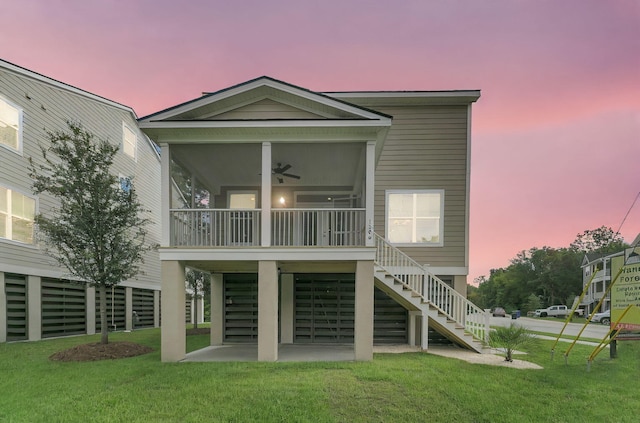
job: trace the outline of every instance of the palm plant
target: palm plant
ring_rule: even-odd
[[[537,341],[532,332],[521,326],[512,323],[509,327],[499,327],[492,330],[489,335],[489,345],[495,348],[500,348],[504,349],[506,354],[505,361],[511,362],[513,361],[512,357],[513,353],[516,349],[525,347],[533,344]]]

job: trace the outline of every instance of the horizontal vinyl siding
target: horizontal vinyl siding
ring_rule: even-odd
[[[123,122],[136,131],[138,138],[138,162],[121,152],[117,154],[113,170],[114,174],[135,175],[134,183],[141,201],[145,208],[153,211],[148,240],[153,243],[158,243],[160,238],[159,206],[160,188],[160,163],[153,150],[137,127],[137,123],[131,112],[10,71],[0,67],[0,95],[23,109],[23,155],[15,154],[5,149],[0,151],[0,184],[30,194],[32,182],[28,175],[28,160],[31,156],[37,163],[42,161],[39,145],[48,145],[47,131],[66,130],[66,121],[71,120],[80,123],[97,137],[121,146]],[[53,260],[42,253],[37,247],[0,241],[0,271],[3,266],[29,274],[45,274],[51,276],[52,272],[67,273],[55,265]],[[160,288],[159,261],[157,253],[150,253],[145,257],[144,272],[132,285]],[[39,212],[46,213],[58,203],[49,195],[39,195],[38,200]]]
[[[376,232],[385,235],[385,190],[413,189],[417,190],[444,189],[445,193],[444,218],[444,247],[405,247],[401,249],[420,263],[435,266],[465,266],[466,239],[465,216],[466,205],[467,139],[467,105],[457,106],[384,107],[375,108],[379,111],[393,116],[393,123],[376,169],[375,210]]]

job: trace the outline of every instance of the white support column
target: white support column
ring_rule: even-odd
[[[355,301],[354,324],[354,352],[356,361],[369,361],[373,359],[374,292],[374,265],[372,261],[357,261],[356,267],[355,284]]]
[[[277,361],[278,357],[278,284],[277,263],[274,261],[260,261],[258,265],[258,361]]]
[[[261,195],[261,246],[268,247],[271,245],[271,185],[272,159],[271,142],[262,142],[262,162]]]
[[[292,344],[294,339],[294,305],[295,301],[294,286],[294,281],[293,274],[287,273],[281,275],[281,293],[280,302],[281,306],[280,321],[281,322],[280,337],[282,344]]]
[[[428,324],[428,317],[427,315],[424,311],[421,316],[421,327],[420,346],[422,350],[427,350],[428,348],[428,331],[429,327]]]
[[[175,261],[161,261],[162,279],[162,304],[161,311],[162,315],[161,336],[161,360],[164,362],[176,362],[182,360],[186,354],[186,328],[185,321],[186,317],[185,302],[185,267],[183,262]]]
[[[4,272],[0,272],[0,343],[6,342],[7,335],[6,331],[7,325],[7,310],[5,280],[4,276]]]
[[[160,210],[161,220],[161,246],[169,246],[171,237],[170,228],[170,221],[171,195],[171,191],[170,148],[168,143],[161,143],[161,199]]]
[[[155,289],[154,294],[154,304],[153,308],[154,312],[154,327],[156,328],[160,326],[160,291]]]
[[[85,293],[86,297],[86,331],[87,335],[94,335],[96,332],[96,288],[92,286],[87,285]]]
[[[490,325],[491,309],[484,309],[485,315],[484,314],[484,319],[485,333],[484,340],[488,345],[489,341],[490,330]]]
[[[125,287],[125,331],[131,331],[133,328],[133,295],[132,297],[133,292],[131,287]]]
[[[28,339],[31,341],[36,341],[41,339],[42,327],[41,298],[41,278],[37,276],[30,276],[27,277],[27,301],[28,315],[27,319],[28,323]]]
[[[221,345],[223,342],[224,308],[223,274],[215,273],[211,275],[211,314],[210,337],[210,345]]]
[[[375,141],[368,141],[366,149],[366,168],[365,191],[365,205],[366,233],[365,246],[374,246],[374,206],[375,184]]]
[[[467,276],[465,275],[455,275],[453,279],[453,281],[454,287],[453,285],[454,290],[464,297],[466,298],[467,296]]]
[[[408,344],[411,346],[417,346],[416,339],[416,319],[421,315],[421,311],[408,311]]]

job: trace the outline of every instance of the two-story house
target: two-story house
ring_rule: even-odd
[[[46,131],[67,130],[67,120],[78,122],[98,137],[119,145],[121,150],[115,159],[114,170],[122,178],[131,178],[141,201],[150,212],[148,243],[157,244],[160,238],[159,210],[160,206],[160,160],[158,152],[146,135],[139,130],[135,113],[128,107],[5,61],[0,60],[0,342],[19,340],[37,340],[43,338],[76,334],[94,333],[101,328],[95,289],[68,279],[68,272],[43,253],[34,230],[34,216],[39,212],[46,213],[58,203],[47,194],[32,195],[32,182],[28,173],[28,160],[43,161],[40,146],[46,147],[49,140]],[[137,279],[126,281],[109,292],[108,323],[112,330],[159,326],[160,268],[158,253],[152,250],[146,254],[143,272]]]
[[[318,93],[265,76],[194,99],[140,119],[139,128],[161,147],[162,172],[161,199],[162,240],[159,252],[162,269],[162,361],[178,361],[185,357],[184,267],[197,268],[212,273],[211,344],[256,343],[259,361],[277,361],[279,344],[353,344],[355,360],[372,360],[373,343],[408,343],[427,347],[430,329],[465,347],[480,352],[488,327],[488,315],[465,299],[469,254],[469,174],[471,105],[481,96],[479,91],[344,92]]]

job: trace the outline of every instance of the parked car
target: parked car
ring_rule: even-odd
[[[611,321],[610,316],[610,310],[607,311],[593,314],[592,319],[591,317],[591,322],[600,323],[604,325],[609,325]]]
[[[494,317],[505,317],[506,315],[504,308],[500,307],[496,307],[493,311],[493,313],[492,313]]]
[[[554,305],[540,311],[540,317],[566,317],[570,310],[564,305]]]
[[[541,317],[541,313],[545,310],[543,309],[536,309],[533,314],[534,317]]]

